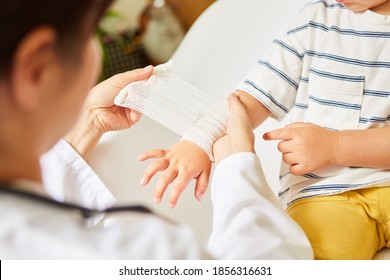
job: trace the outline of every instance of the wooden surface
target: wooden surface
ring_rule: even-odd
[[[176,14],[178,15],[183,24],[184,28],[189,29],[190,27],[193,23],[205,9],[215,2],[215,0],[166,0],[171,6]]]

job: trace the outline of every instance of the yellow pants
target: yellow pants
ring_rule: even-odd
[[[317,197],[300,200],[290,205],[287,209],[288,214],[303,228],[312,245],[316,259],[331,259],[335,260],[348,259],[372,259],[376,252],[385,246],[390,248],[390,187],[381,187],[350,191],[336,195]]]

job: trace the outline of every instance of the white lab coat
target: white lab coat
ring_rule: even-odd
[[[12,194],[0,193],[0,259],[195,259],[208,258],[209,254],[215,258],[240,259],[309,259],[313,257],[310,245],[305,235],[300,229],[285,213],[271,191],[266,187],[258,158],[254,154],[244,153],[234,155],[224,160],[216,167],[212,181],[212,199],[214,210],[213,230],[209,242],[209,253],[202,249],[189,227],[171,222],[157,215],[141,213],[134,211],[101,216],[85,220],[77,210],[67,210],[31,199]],[[44,183],[46,189],[56,200],[70,202],[94,208],[102,209],[112,205],[115,200],[99,178],[82,158],[64,141],[60,141],[42,160]]]
[[[272,191],[268,186],[262,170],[259,158],[254,153],[239,153],[231,156],[221,161],[215,170],[212,179],[211,196],[213,207],[213,227],[208,246],[209,251],[217,258],[224,259],[310,259],[314,257],[309,241],[302,230],[286,213]]]

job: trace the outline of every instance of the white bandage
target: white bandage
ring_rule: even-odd
[[[148,80],[133,82],[126,86],[118,95],[115,99],[114,103],[119,106],[130,108],[140,112],[163,125],[183,137],[182,139],[190,141],[196,144],[204,150],[213,161],[212,150],[213,143],[220,137],[225,134],[228,116],[229,114],[227,103],[217,99],[205,93],[186,82],[176,75],[172,70],[172,61],[155,67],[153,75]]]

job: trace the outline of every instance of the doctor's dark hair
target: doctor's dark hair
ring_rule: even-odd
[[[13,60],[16,51],[23,38],[35,29],[43,26],[52,28],[56,31],[57,41],[56,48],[61,56],[67,59],[71,56],[75,57],[85,41],[96,29],[101,19],[110,5],[115,0],[0,0],[0,76],[7,75],[11,70]]]

